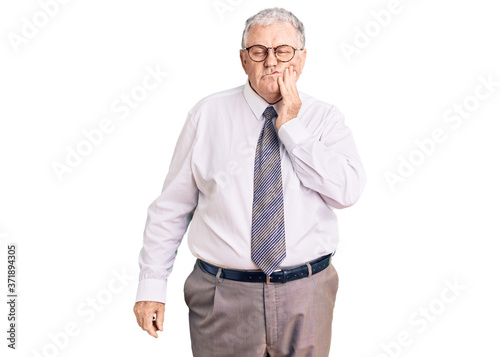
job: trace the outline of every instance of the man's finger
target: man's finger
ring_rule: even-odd
[[[285,95],[285,86],[284,81],[282,76],[278,77],[278,83],[279,87],[282,97],[286,96]]]
[[[288,85],[291,85],[291,78],[292,70],[293,66],[286,68],[286,77],[284,82]]]
[[[156,313],[156,324],[157,328],[161,331],[163,331],[164,313],[164,309],[160,308]]]
[[[294,71],[293,66],[291,66],[285,70],[286,75],[284,77],[284,83],[288,86],[290,87],[289,90],[294,92],[296,87],[297,78],[297,74],[295,70]]]
[[[281,77],[284,89],[286,89],[288,92],[288,88],[287,88],[289,81],[289,72],[288,68],[286,68],[283,73],[283,76]]]
[[[292,85],[293,71],[293,65],[291,65],[288,69],[288,80],[290,84],[291,85]]]
[[[296,88],[297,76],[297,72],[292,65],[289,69],[289,77],[290,85],[293,89],[294,91]]]
[[[154,326],[152,318],[151,318],[144,320],[144,324],[143,328],[147,333],[156,338],[158,338],[158,334],[156,332],[158,329]]]

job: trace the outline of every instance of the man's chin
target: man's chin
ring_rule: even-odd
[[[271,83],[265,83],[265,85],[262,85],[262,82],[258,84],[260,84],[258,88],[254,88],[250,82],[250,84],[254,91],[262,97],[265,98],[278,97],[282,96],[278,86],[277,79]]]
[[[270,83],[266,83],[265,87],[263,88],[266,94],[271,95],[276,95],[280,94],[280,91],[277,79]]]

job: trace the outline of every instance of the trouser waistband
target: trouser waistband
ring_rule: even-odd
[[[328,267],[331,257],[336,253],[334,252],[300,266],[294,268],[279,270],[274,272],[268,277],[264,272],[254,271],[235,270],[218,267],[198,259],[197,262],[204,271],[212,275],[217,276],[220,268],[221,271],[219,277],[223,279],[245,282],[249,282],[273,284],[285,283],[289,281],[297,280],[320,272]],[[310,265],[311,271],[308,270]]]

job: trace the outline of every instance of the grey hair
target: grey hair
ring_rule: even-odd
[[[251,17],[246,20],[245,28],[243,32],[241,45],[243,50],[246,46],[249,31],[252,26],[268,26],[274,24],[278,22],[287,22],[292,24],[296,29],[298,33],[298,44],[299,48],[304,48],[305,44],[305,32],[303,23],[292,13],[282,8],[275,7],[262,10],[255,15]]]

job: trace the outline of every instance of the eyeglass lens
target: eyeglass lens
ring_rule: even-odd
[[[290,61],[294,56],[295,51],[293,47],[286,45],[281,45],[275,48],[275,52],[276,56],[280,61],[285,62]],[[257,45],[249,49],[249,54],[252,60],[259,62],[265,60],[268,54],[268,50],[265,46]]]

